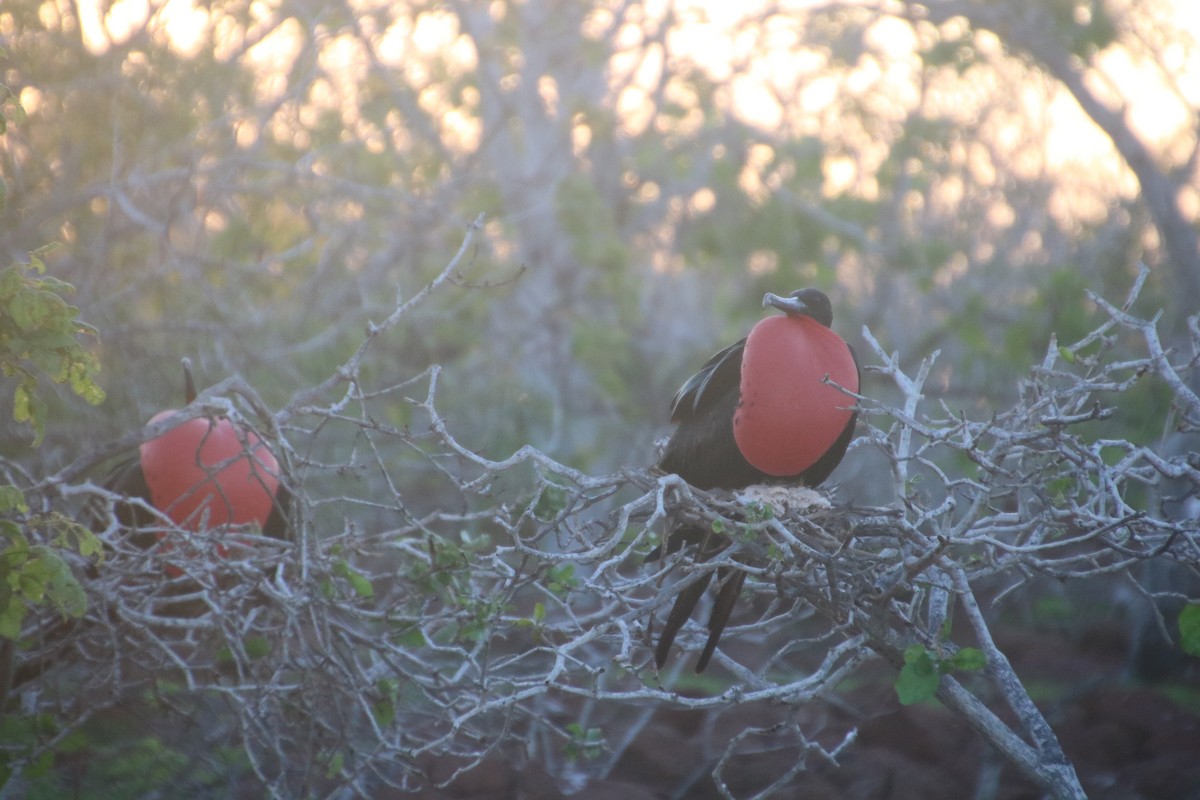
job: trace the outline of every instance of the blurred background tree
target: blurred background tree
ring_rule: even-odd
[[[1122,298],[1143,262],[1152,269],[1138,309],[1162,309],[1166,337],[1183,342],[1200,293],[1197,14],[1189,2],[1156,0],[793,2],[415,2],[6,0],[0,11],[3,79],[28,116],[0,139],[7,207],[0,219],[0,264],[54,241],[64,244],[46,258],[52,274],[76,286],[75,304],[98,331],[106,404],[94,410],[62,394],[40,450],[4,411],[0,454],[41,475],[140,426],[157,409],[178,404],[178,358],[189,355],[206,383],[241,375],[273,409],[298,401],[352,352],[368,329],[437,275],[480,212],[486,225],[438,303],[418,306],[360,364],[367,387],[395,386],[441,364],[439,409],[464,445],[495,458],[528,444],[583,471],[653,464],[673,390],[715,347],[747,331],[762,293],[817,285],[835,298],[835,327],[858,346],[863,324],[910,366],[941,350],[927,388],[954,410],[982,416],[1017,395],[1017,376],[1042,357],[1052,334],[1070,342],[1092,329],[1094,307],[1084,290]],[[385,474],[325,467],[353,462],[365,438],[294,421],[314,441],[297,466],[316,498],[393,492]],[[1140,442],[1195,449],[1195,441],[1169,442],[1168,393],[1146,384],[1120,398],[1138,412],[1114,417],[1109,430]],[[399,447],[387,456],[401,466],[411,514],[441,507],[437,463],[419,448]],[[861,447],[840,470],[841,497],[862,502],[890,502]],[[375,409],[379,423],[403,428],[413,422],[411,407],[390,402]],[[890,391],[868,376],[866,394]]]
[[[912,357],[942,347],[942,387],[966,405],[1006,392],[1004,377],[1038,351],[1050,330],[1079,334],[1087,304],[1080,287],[1123,292],[1140,260],[1155,270],[1145,302],[1165,306],[1171,326],[1197,294],[1195,63],[1186,6],[1057,0],[1053,3],[760,4],[732,9],[710,4],[400,3],[64,3],[16,1],[0,17],[8,52],[4,73],[30,119],[4,139],[3,166],[10,199],[0,238],[6,258],[61,239],[53,265],[102,332],[112,419],[89,433],[129,429],[170,396],[178,356],[193,355],[209,380],[240,373],[277,403],[323,369],[365,324],[436,271],[470,219],[486,212],[489,227],[466,280],[500,284],[493,292],[462,292],[446,319],[413,324],[379,363],[399,377],[433,362],[456,366],[446,377],[477,430],[468,441],[499,451],[525,441],[586,467],[648,462],[670,392],[698,356],[748,326],[746,308],[765,289],[814,284],[833,292],[844,332],[866,324]]]

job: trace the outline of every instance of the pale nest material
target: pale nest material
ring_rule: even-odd
[[[734,493],[734,498],[744,505],[759,503],[771,506],[778,515],[809,509],[828,509],[833,506],[827,496],[811,488],[802,486],[758,485],[753,485]]]

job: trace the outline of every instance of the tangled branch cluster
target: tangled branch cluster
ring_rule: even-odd
[[[588,476],[529,446],[496,460],[459,441],[438,409],[439,368],[381,387],[363,381],[372,345],[411,307],[453,278],[472,237],[430,288],[369,329],[362,347],[328,379],[271,415],[248,388],[227,382],[201,395],[208,412],[254,420],[281,453],[295,501],[289,542],[243,533],[194,534],[188,551],[137,548],[111,514],[113,495],[85,475],[115,448],[94,454],[26,492],[50,506],[90,500],[109,551],[102,564],[80,565],[89,598],[87,617],[69,624],[47,614],[31,623],[13,691],[23,710],[56,721],[33,749],[19,754],[30,765],[82,726],[135,702],[196,724],[214,769],[227,769],[232,747],[271,797],[374,797],[384,786],[409,790],[448,783],[494,754],[536,762],[566,787],[608,774],[657,709],[805,708],[873,659],[902,667],[915,644],[937,663],[948,663],[965,640],[987,659],[983,677],[941,675],[937,695],[1052,796],[1082,797],[1074,770],[989,632],[988,609],[1043,576],[1079,579],[1112,573],[1133,580],[1132,566],[1159,558],[1200,567],[1200,519],[1169,517],[1162,498],[1196,498],[1200,467],[1193,459],[1103,435],[1125,392],[1140,381],[1158,381],[1171,394],[1178,431],[1193,435],[1200,424],[1200,401],[1186,383],[1200,350],[1196,318],[1191,319],[1192,353],[1171,353],[1159,342],[1156,324],[1130,315],[1141,281],[1121,309],[1095,297],[1104,324],[1075,344],[1050,346],[1011,408],[977,422],[923,397],[934,356],[910,374],[865,331],[880,373],[898,389],[897,405],[859,397],[867,425],[854,446],[876,455],[896,502],[876,507],[830,505],[808,494],[737,497],[693,490],[676,477],[636,468],[608,476]],[[730,681],[717,689],[676,691],[689,659],[677,656],[661,675],[652,666],[653,619],[702,571],[735,565],[749,574],[744,608],[716,657]],[[703,767],[732,798],[725,774],[752,738],[795,750],[791,769],[756,791],[766,797],[815,757],[836,760],[855,732],[808,730],[802,715],[784,713],[759,728],[712,729],[713,758]],[[646,562],[667,527],[684,519],[705,524],[734,543],[711,561],[693,564],[691,551]],[[677,639],[684,651],[698,649],[704,634],[691,623]],[[1006,723],[982,699],[997,692],[1015,713]],[[967,619],[967,634],[947,624],[954,614]],[[177,578],[164,575],[164,560],[183,570]]]

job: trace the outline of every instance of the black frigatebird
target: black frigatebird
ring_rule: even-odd
[[[164,534],[162,520],[145,507],[150,506],[182,528],[196,531],[204,522],[215,528],[227,524],[258,523],[264,535],[283,540],[293,538],[287,516],[294,500],[283,480],[279,463],[264,441],[253,431],[235,426],[229,419],[201,417],[184,423],[158,437],[146,441],[107,472],[101,484],[117,497],[111,513],[93,504],[88,511],[93,531],[102,532],[114,520],[128,532],[128,540],[134,547],[145,550],[155,547]],[[25,653],[14,677],[12,673],[14,656],[7,640],[0,640],[0,677],[10,675],[8,686],[19,686],[35,678],[57,659],[78,626],[89,624],[64,617],[34,631],[29,641],[40,646]],[[212,608],[207,601],[187,599],[172,603],[160,614],[176,617],[196,617]],[[185,405],[193,402],[197,394],[189,360],[183,359]],[[192,588],[168,588],[161,596],[192,595]],[[164,572],[173,579],[183,573],[168,562]],[[88,570],[93,577],[110,562],[89,565]],[[175,412],[163,411],[151,418],[151,424]],[[0,702],[9,689],[0,679]]]
[[[825,377],[851,392],[859,392],[860,371],[852,347],[831,329],[833,313],[828,296],[810,287],[783,297],[768,292],[762,304],[785,312],[759,321],[746,338],[721,350],[679,389],[673,400],[671,421],[678,424],[658,465],[664,472],[676,474],[699,489],[738,489],[757,484],[790,484],[814,487],[822,483],[842,460],[854,432],[857,416],[851,397],[824,382]],[[695,667],[697,674],[707,667],[747,575],[739,569],[718,568],[718,588],[708,624],[709,636]],[[655,652],[657,667],[664,666],[676,636],[711,582],[712,571],[707,571],[680,593],[668,617]],[[695,525],[682,525],[669,532],[664,545],[667,555],[688,544],[697,544],[699,560],[709,559],[729,545],[726,539]]]
[[[264,535],[281,539],[289,537],[285,511],[292,497],[281,479],[279,464],[269,447],[253,431],[246,431],[224,419],[197,418],[142,444],[136,453],[113,468],[104,482],[107,488],[126,497],[140,499],[152,505],[182,527],[195,529],[203,520],[214,526],[258,522]],[[135,531],[134,542],[145,549],[153,545],[155,539],[137,531],[157,522],[143,507],[130,502],[118,502],[115,509],[118,522]],[[198,396],[189,359],[183,359],[185,404],[189,404]],[[169,417],[174,411],[163,411],[151,418],[151,423]]]

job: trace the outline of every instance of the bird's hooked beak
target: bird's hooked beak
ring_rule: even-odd
[[[180,359],[184,374],[184,393],[185,405],[193,402],[198,394],[194,380],[191,360],[186,356]]]
[[[784,312],[789,315],[807,315],[810,311],[809,307],[800,299],[794,296],[780,296],[770,292],[764,295],[762,303],[762,308],[774,307]]]

